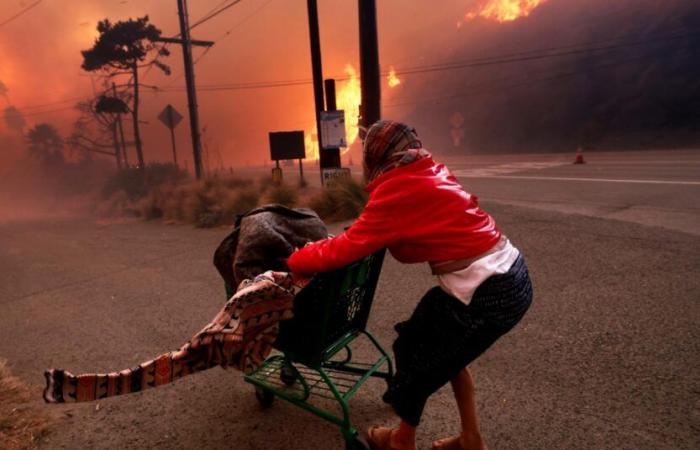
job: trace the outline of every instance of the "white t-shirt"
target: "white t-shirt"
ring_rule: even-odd
[[[466,268],[450,273],[439,275],[438,280],[440,285],[444,291],[457,298],[467,305],[469,304],[476,289],[489,277],[496,274],[503,274],[508,272],[519,255],[520,251],[507,240],[503,248],[493,253],[488,254],[472,263]]]

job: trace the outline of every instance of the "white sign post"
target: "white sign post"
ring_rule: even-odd
[[[323,149],[334,149],[347,146],[345,127],[345,118],[343,110],[337,110],[335,111],[321,111],[320,115],[321,121],[321,128]]]

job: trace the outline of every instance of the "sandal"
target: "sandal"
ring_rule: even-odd
[[[387,427],[376,426],[372,426],[367,433],[367,441],[369,442],[371,450],[391,450],[391,435],[392,429]]]
[[[367,440],[372,450],[396,450],[404,447],[396,447],[392,446],[391,439],[392,433],[395,429],[379,426],[373,426],[368,431],[367,436]],[[412,449],[416,449],[415,445]]]
[[[462,448],[459,435],[455,437],[452,437],[440,439],[433,442],[432,446],[432,450],[455,450],[453,449],[461,450]]]

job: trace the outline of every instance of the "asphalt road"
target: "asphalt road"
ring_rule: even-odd
[[[479,195],[482,203],[527,258],[535,288],[535,302],[521,324],[473,364],[484,435],[492,449],[694,449],[700,447],[700,220],[700,152],[588,155],[588,165],[572,167],[568,157],[555,156],[474,158],[448,162],[466,186]],[[210,261],[214,248],[227,230],[203,230],[152,223],[99,223],[86,219],[43,220],[0,224],[0,357],[7,359],[12,371],[30,384],[42,385],[44,368],[56,366],[75,371],[110,371],[129,367],[180,345],[212,318],[224,302],[221,284]],[[65,418],[41,445],[46,448],[155,448],[323,449],[342,448],[338,429],[279,400],[271,410],[262,411],[238,372],[216,368],[162,388],[90,404],[47,406],[61,412]],[[409,315],[421,294],[435,283],[425,265],[403,266],[390,258],[386,259],[369,326],[387,347],[396,336],[391,325]],[[458,432],[459,422],[449,388],[445,388],[429,401],[419,433],[419,448],[429,448],[431,439]],[[367,383],[351,401],[352,417],[358,428],[389,421],[392,413],[379,401],[384,385],[378,379]],[[359,355],[371,355],[369,346],[360,342]]]

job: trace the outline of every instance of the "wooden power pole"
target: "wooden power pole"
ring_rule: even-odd
[[[180,39],[174,38],[160,38],[156,41],[181,44],[183,49],[184,71],[187,89],[188,104],[190,121],[194,165],[196,178],[200,180],[203,174],[202,169],[202,151],[197,105],[193,63],[191,47],[193,45],[211,47],[215,42],[207,41],[191,40],[189,30],[189,23],[187,5],[186,0],[177,0],[180,30]]]
[[[115,132],[115,138],[117,130],[118,131],[121,150],[121,157],[125,168],[129,168],[128,161],[127,152],[122,123],[121,117],[121,113],[116,113]],[[115,82],[112,82],[112,89],[114,99],[118,98]]]
[[[378,52],[378,44],[375,0],[358,0],[360,48],[360,67],[361,89],[361,119],[360,124],[366,129],[381,118],[381,99],[380,70]]]
[[[307,5],[311,56],[314,97],[315,114],[317,129],[317,135],[321,183],[323,184],[323,151],[321,121],[321,113],[324,109],[324,98],[321,55],[319,24],[318,19],[317,4],[317,0],[307,0]]]
[[[202,168],[201,143],[199,129],[199,124],[193,66],[189,28],[189,24],[186,0],[178,0],[178,11],[181,34],[183,53],[185,76],[187,88],[188,104],[190,120],[192,145],[196,179],[202,179]]]
[[[320,153],[319,156],[322,168],[341,168],[340,148],[328,148],[326,149],[320,149]],[[337,111],[335,80],[333,79],[326,79],[324,83],[326,99],[326,111]]]

